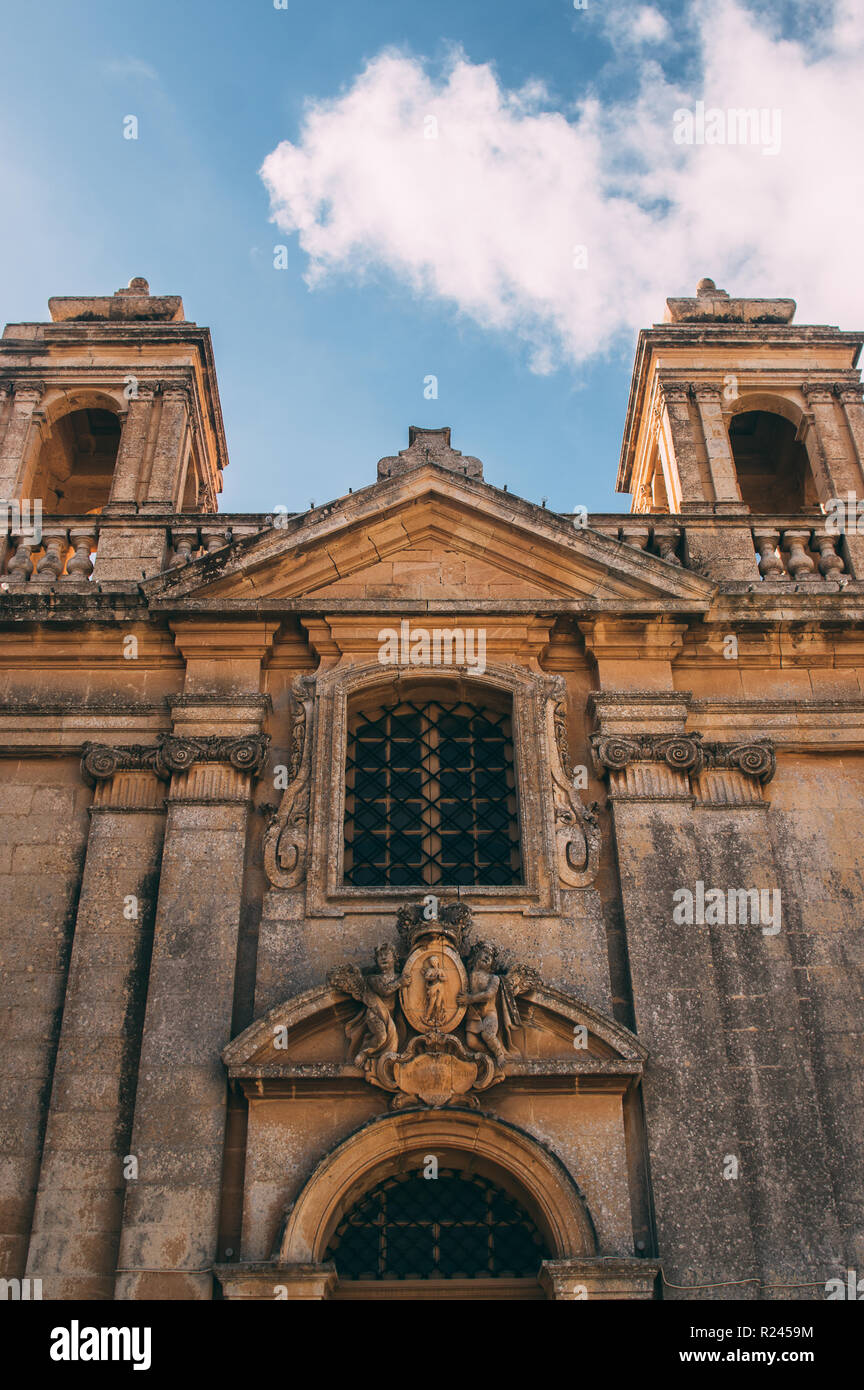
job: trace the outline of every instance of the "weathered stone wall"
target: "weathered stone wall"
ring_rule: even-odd
[[[781,757],[772,799],[771,830],[774,853],[784,891],[784,927],[818,1103],[825,1164],[830,1175],[842,1244],[837,1254],[847,1268],[864,1265],[864,1198],[860,1178],[864,1168],[864,1074],[862,1070],[862,998],[864,994],[864,948],[861,923],[864,898],[864,761],[859,753],[834,755]]]
[[[6,761],[0,807],[0,948],[2,952],[2,1010],[0,1014],[0,1115],[0,1257],[2,1274],[15,1277],[23,1275],[61,1019],[80,879],[88,830],[87,808],[92,795],[82,782],[78,760],[30,758]]]

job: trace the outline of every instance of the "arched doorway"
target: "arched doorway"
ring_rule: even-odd
[[[279,1266],[334,1263],[338,1281],[331,1296],[336,1299],[483,1299],[532,1300],[546,1297],[538,1280],[543,1262],[596,1254],[593,1225],[577,1186],[559,1160],[515,1126],[472,1111],[412,1111],[381,1118],[349,1137],[320,1163],[297,1198],[280,1240]]]

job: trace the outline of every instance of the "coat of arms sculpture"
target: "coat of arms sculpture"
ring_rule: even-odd
[[[397,919],[405,960],[401,966],[396,948],[387,941],[376,947],[374,967],[365,970],[346,964],[328,973],[330,987],[354,998],[362,1006],[346,1027],[352,1063],[363,1071],[367,1081],[393,1093],[392,1107],[480,1104],[476,1095],[505,1078],[508,1060],[518,1053],[515,1032],[523,1025],[516,999],[541,984],[539,974],[483,940],[470,947],[471,911],[461,901],[443,907],[431,894],[422,902],[400,908]]]

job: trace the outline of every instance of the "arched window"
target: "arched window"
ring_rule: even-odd
[[[819,504],[805,447],[796,437],[795,426],[783,416],[765,410],[753,410],[733,416],[729,429],[730,442],[742,498],[750,507],[752,512],[766,514],[796,512]]]
[[[68,413],[55,422],[49,437],[42,445],[30,490],[31,497],[41,499],[44,515],[81,515],[100,511],[109,498],[121,435],[121,422],[110,410],[99,408],[82,408]]]
[[[510,885],[520,883],[522,875],[509,703],[478,705],[449,697],[444,689],[439,700],[422,697],[353,707],[349,713],[346,767],[345,833],[345,882],[355,887],[446,885]]]
[[[408,1173],[395,1174],[362,1198],[337,1227],[324,1259],[335,1261],[340,1279],[355,1280],[506,1278],[535,1278],[543,1260],[551,1258],[533,1222],[515,1200],[484,1177],[452,1169],[441,1169],[435,1179]]]

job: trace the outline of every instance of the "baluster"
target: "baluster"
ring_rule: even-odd
[[[95,526],[71,528],[69,534],[71,543],[74,548],[74,552],[67,561],[66,572],[66,579],[81,582],[88,582],[94,567],[90,554],[96,549],[97,539]]]
[[[660,558],[674,565],[680,566],[681,562],[677,552],[681,537],[681,528],[654,528],[654,542],[657,548]]]
[[[41,541],[37,542],[21,535],[12,534],[11,543],[15,546],[15,550],[7,565],[7,581],[11,584],[21,584],[29,581],[32,574],[32,554],[41,549]]]
[[[621,541],[640,550],[645,550],[648,544],[650,537],[650,532],[649,528],[625,526],[621,528]]]
[[[68,540],[66,527],[60,528],[53,527],[44,529],[42,537],[44,548],[44,553],[35,570],[39,580],[55,583],[63,571],[68,550]]]
[[[168,568],[181,567],[191,562],[193,548],[198,548],[198,533],[197,528],[172,528],[174,550],[172,558]]]
[[[224,526],[220,527],[201,527],[201,538],[207,554],[209,554],[224,547],[227,543],[227,528]]]
[[[759,570],[764,580],[787,580],[788,578],[783,561],[778,550],[780,535],[779,531],[774,529],[763,529],[757,527],[753,529],[754,542],[760,557],[759,562]]]
[[[836,544],[838,537],[824,533],[817,533],[814,539],[820,552],[819,569],[827,580],[834,580],[844,571],[845,567],[842,557],[836,552]]]
[[[783,544],[789,551],[788,569],[796,581],[807,579],[814,576],[816,565],[812,558],[805,553],[805,548],[809,543],[811,535],[810,530],[784,530],[783,535]]]

